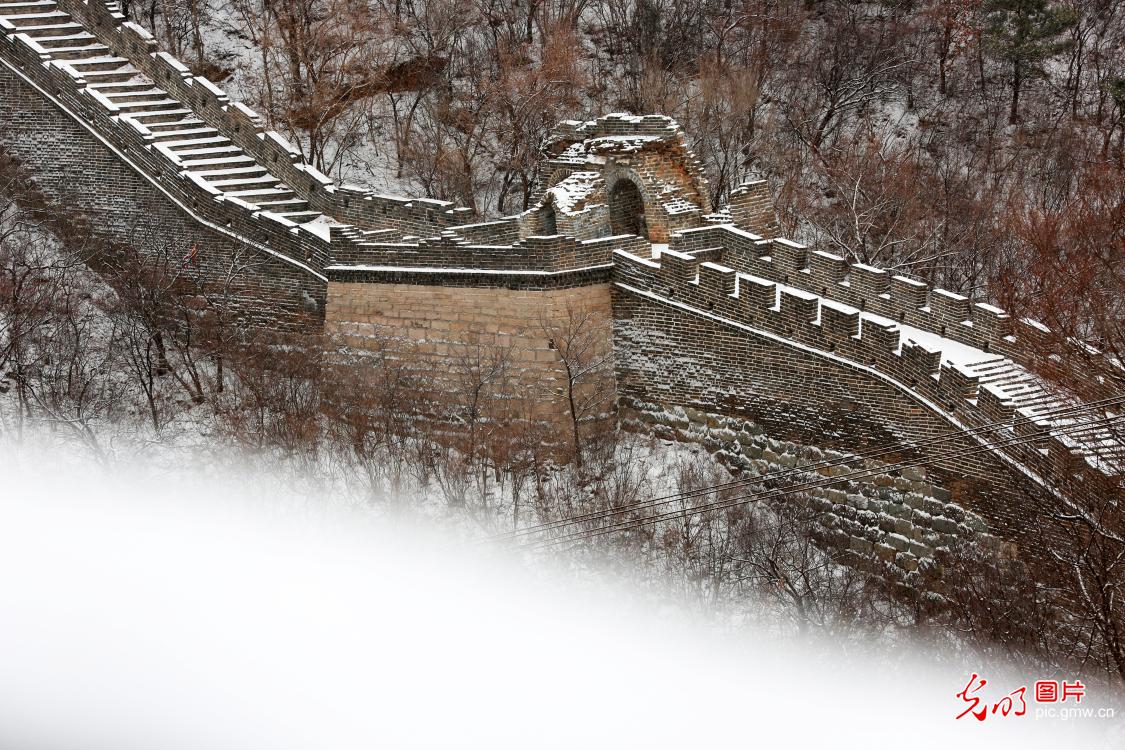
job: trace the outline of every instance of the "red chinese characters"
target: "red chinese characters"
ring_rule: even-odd
[[[1024,696],[1027,690],[1026,686],[1022,686],[1013,691],[993,705],[992,711],[993,715],[999,711],[1003,717],[1007,717],[1011,712],[1014,716],[1023,716],[1026,712],[1027,708]]]
[[[1058,692],[1058,682],[1051,680],[1039,680],[1034,684],[1035,692],[1035,701],[1041,703],[1052,703],[1058,701],[1059,697]]]
[[[988,711],[987,705],[979,711],[974,710],[982,703],[982,699],[973,695],[978,692],[987,684],[987,680],[978,677],[977,673],[974,672],[963,690],[956,695],[966,703],[970,704],[962,713],[957,716],[958,720],[970,713],[979,721],[984,721],[987,715]],[[979,684],[974,687],[973,686],[979,679]]]
[[[956,718],[960,719],[970,714],[979,721],[984,721],[989,714],[998,714],[1002,717],[1015,716],[1024,716],[1027,712],[1027,686],[1021,686],[991,705],[991,712],[987,702],[978,694],[989,682],[974,672],[963,689],[955,695],[967,706]],[[1040,704],[1063,703],[1073,699],[1075,703],[1080,703],[1085,694],[1085,686],[1079,679],[1072,683],[1065,680],[1039,680],[1034,683],[1033,697],[1035,702]]]
[[[1076,681],[1072,684],[1065,681],[1062,682],[1062,702],[1066,702],[1069,697],[1074,697],[1076,703],[1080,703],[1084,695],[1085,687],[1080,681]]]

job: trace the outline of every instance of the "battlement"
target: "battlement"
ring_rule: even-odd
[[[765,337],[800,354],[776,360],[797,370],[831,359],[892,385],[931,413],[966,427],[1017,415],[1038,418],[1069,402],[1024,367],[1040,328],[979,301],[782,238],[766,182],[747,182],[732,191],[728,205],[713,209],[702,170],[677,122],[665,116],[613,114],[586,122],[563,121],[548,141],[528,211],[486,222],[446,201],[382,195],[333,181],[304,162],[298,149],[266,127],[262,117],[166,53],[143,28],[125,21],[114,5],[92,0],[0,1],[0,83],[25,104],[0,109],[12,126],[0,132],[0,145],[19,147],[57,188],[77,160],[100,159],[99,169],[130,185],[83,184],[88,205],[107,233],[130,242],[130,224],[177,225],[162,238],[183,252],[201,242],[214,244],[210,272],[220,276],[219,259],[249,245],[271,256],[269,272],[246,282],[261,306],[284,303],[316,312],[322,299],[325,320],[346,336],[413,315],[426,325],[404,327],[406,339],[424,330],[503,334],[523,324],[496,312],[511,304],[539,318],[535,294],[558,301],[552,313],[561,321],[571,303],[599,310],[604,339],[635,362],[670,352],[652,347],[627,351],[610,317],[611,283],[652,309],[685,311],[753,337]],[[1076,484],[1075,467],[1107,477],[1120,473],[1118,445],[1096,433],[1074,441],[1057,431],[1039,444],[1006,451],[1063,487]],[[534,362],[555,362],[549,339],[533,338]],[[686,361],[713,354],[701,340],[698,352],[675,350]],[[802,394],[815,409],[821,394],[815,389]],[[149,194],[168,198],[154,214]],[[48,139],[55,150],[44,155],[40,139]],[[912,405],[894,416],[918,417]],[[60,109],[68,123],[52,130]],[[668,315],[652,314],[657,326],[668,323]],[[766,363],[746,360],[739,367],[766,367]],[[76,133],[87,140],[68,149]]]
[[[701,248],[720,248],[723,262],[740,272],[792,287],[876,315],[988,352],[995,352],[1019,357],[1017,330],[1030,333],[1029,324],[1018,324],[1003,310],[927,284],[916,279],[859,263],[849,264],[843,257],[807,247],[783,238],[768,239],[728,224],[709,226],[681,231],[672,237],[670,247],[681,252],[691,253]]]
[[[624,250],[614,251],[615,283],[621,288],[783,341],[790,346],[843,360],[887,378],[966,425],[991,423],[1015,416],[1035,419],[1036,428],[1067,427],[1072,420],[1053,421],[1043,416],[1076,403],[1052,391],[1046,383],[989,345],[1001,338],[1011,347],[1016,343],[1003,324],[1004,313],[986,305],[968,306],[984,325],[963,326],[979,333],[981,346],[942,336],[913,324],[925,321],[938,328],[925,309],[929,290],[919,282],[860,266],[859,276],[869,281],[876,301],[855,295],[856,305],[822,295],[823,283],[845,284],[848,271],[839,257],[809,253],[804,247],[785,240],[767,241],[731,227],[715,227],[675,236],[672,247],[640,255]],[[1076,439],[1059,431],[1044,439],[1039,447],[1011,449],[1021,462],[1069,479],[1077,464],[1104,477],[1122,474],[1111,434],[1095,432]],[[954,316],[966,309],[968,300],[953,298]],[[799,279],[801,286],[787,283],[784,279]]]

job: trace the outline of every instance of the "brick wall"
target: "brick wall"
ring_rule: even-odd
[[[507,362],[504,377],[487,385],[488,418],[534,419],[552,427],[552,440],[569,445],[565,368],[559,355],[568,334],[576,335],[591,345],[586,361],[605,361],[598,374],[580,382],[577,390],[582,398],[597,396],[598,405],[590,410],[590,415],[611,413],[614,403],[611,351],[611,309],[609,287],[606,283],[565,288],[530,290],[484,287],[332,281],[329,285],[325,331],[330,338],[353,351],[388,351],[424,380],[441,413],[436,416],[452,422],[465,403],[474,377],[468,370],[474,362],[502,357]]]
[[[771,191],[768,184],[764,179],[744,183],[730,192],[729,211],[734,224],[766,239],[771,239],[779,234],[779,229]]]
[[[84,214],[97,234],[108,241],[133,245],[143,253],[182,257],[194,244],[199,246],[199,272],[212,279],[224,278],[235,264],[241,269],[234,275],[231,302],[237,316],[247,324],[276,325],[289,329],[317,328],[322,317],[326,283],[302,268],[196,220],[90,133],[8,69],[0,65],[0,146],[19,160],[43,192],[67,210]]]
[[[637,293],[615,284],[613,291],[614,347],[621,418],[661,430],[661,415],[685,408],[720,418],[728,431],[738,432],[745,423],[775,440],[852,454],[948,435],[956,428],[904,387],[898,387],[867,368],[827,354],[816,355],[797,343],[753,331],[672,299]],[[991,451],[981,449],[970,437],[959,437],[943,444],[902,451],[898,460],[933,461],[925,482],[942,490],[938,496],[984,518],[991,533],[1038,550],[1045,541],[1029,533],[1026,520],[1031,497],[1042,499],[1044,490]],[[737,438],[733,434],[718,439],[730,444],[726,452],[737,455]],[[972,450],[973,454],[942,460],[942,452]],[[863,538],[875,545],[881,532],[875,529]],[[850,491],[865,494],[861,486]]]

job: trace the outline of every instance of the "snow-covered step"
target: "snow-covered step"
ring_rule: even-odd
[[[224,193],[252,202],[260,204],[260,200],[273,201],[281,201],[288,200],[295,197],[295,193],[290,189],[286,187],[273,188],[269,187],[260,187],[256,189],[240,190],[223,190]]]
[[[171,125],[166,125],[163,130],[158,133],[154,134],[155,140],[165,143],[190,140],[196,138],[202,138],[218,132],[215,128],[209,126],[201,122],[200,123],[179,128]]]
[[[1041,390],[1026,398],[1022,398],[1018,406],[1022,409],[1031,409],[1039,407],[1052,408],[1066,406],[1053,395],[1045,391]]]
[[[70,62],[71,67],[78,71],[83,73],[84,77],[86,72],[106,72],[121,73],[127,67],[131,76],[136,75],[139,71],[131,66],[127,59],[110,55]]]
[[[177,152],[177,158],[178,156],[185,165],[202,159],[206,159],[222,157],[234,157],[244,154],[237,146],[229,145],[223,146],[205,147]]]
[[[137,121],[145,124],[151,128],[150,123],[157,124],[183,121],[187,117],[194,114],[190,110],[186,109],[170,109],[166,110],[150,110],[131,113],[127,116]]]
[[[241,165],[230,167],[220,167],[208,168],[197,170],[192,170],[194,174],[201,176],[209,182],[212,182],[217,179],[234,179],[240,177],[267,175],[267,170],[256,163],[252,163],[248,165]]]
[[[215,130],[205,130],[200,136],[165,140],[163,145],[174,151],[191,151],[218,146],[226,146],[231,144],[229,139],[221,135]]]
[[[59,22],[53,24],[39,25],[21,28],[19,33],[29,36],[38,40],[43,37],[53,37],[65,35],[82,33],[83,29],[80,25],[72,22]]]
[[[192,115],[162,122],[150,122],[145,125],[155,135],[162,135],[166,133],[176,133],[185,131],[196,128],[209,127],[205,122]]]
[[[134,115],[142,113],[168,111],[183,110],[183,104],[177,100],[164,97],[157,99],[148,101],[132,102],[124,102],[118,105],[121,112]]]
[[[88,83],[88,88],[95,90],[107,96],[114,93],[122,93],[131,91],[148,90],[152,88],[153,84],[145,78],[134,76],[135,77],[122,81],[108,81],[100,80]]]
[[[316,211],[302,211],[279,213],[273,210],[272,213],[276,213],[286,219],[298,224],[306,223],[323,215]]]
[[[309,205],[307,201],[297,198],[283,200],[255,200],[251,201],[259,206],[260,208],[268,210],[273,213],[282,214],[303,211],[307,209]]]
[[[217,178],[205,178],[210,185],[225,192],[231,192],[242,189],[249,189],[274,186],[280,183],[280,179],[268,174],[253,176],[232,177],[221,175]]]
[[[1010,374],[1011,370],[1010,363],[1004,363],[1004,365],[999,367],[995,366],[987,366],[983,367],[975,366],[970,366],[966,369],[975,376],[982,378],[994,379],[1004,377]]]
[[[111,92],[103,92],[107,98],[111,100],[114,104],[119,106],[127,103],[140,102],[156,102],[167,98],[167,93],[162,90],[153,88],[152,89],[151,85],[147,88],[139,88],[127,91]]]
[[[980,376],[981,383],[1003,384],[1016,383],[1025,380],[1029,377],[1025,372],[1013,369],[1009,370],[998,371]]]
[[[1010,383],[997,386],[994,383],[989,385],[994,391],[998,391],[1008,398],[1012,398],[1024,394],[1036,392],[1036,385],[1031,382],[1022,382],[1013,384]]]
[[[65,23],[71,20],[69,14],[59,11],[46,11],[6,16],[0,13],[0,17],[4,17],[6,21],[19,28],[30,26],[50,25],[52,22]]]
[[[1022,377],[996,381],[990,381],[987,383],[995,389],[1007,392],[1023,392],[1029,389],[1038,389],[1039,385],[1037,381],[1029,375],[1025,375]]]
[[[1019,406],[1020,412],[1032,417],[1039,417],[1056,413],[1060,410],[1074,408],[1077,404],[1053,400],[1043,400],[1045,401],[1029,404]],[[1062,418],[1070,418],[1069,415]]]
[[[0,3],[0,17],[4,17],[25,14],[30,14],[41,13],[56,6],[55,0],[30,0],[28,1]]]
[[[243,154],[239,156],[219,158],[209,158],[194,160],[185,160],[181,163],[193,173],[195,173],[200,169],[205,169],[209,167],[217,167],[228,166],[232,167],[253,165],[255,163],[252,158]]]
[[[96,42],[95,37],[87,32],[81,31],[77,33],[68,34],[64,33],[52,35],[46,34],[36,39],[36,43],[42,47],[53,51],[59,49],[80,47],[84,45],[88,45]]]
[[[104,55],[109,52],[109,48],[100,43],[89,44],[70,47],[55,48],[50,50],[51,58],[59,60],[83,60]]]
[[[1003,388],[1022,385],[1036,382],[1034,378],[1028,373],[1024,371],[1008,373],[981,378],[981,382],[986,382],[997,387]]]
[[[88,85],[95,84],[103,85],[106,84],[116,84],[131,81],[136,75],[136,71],[128,67],[123,68],[90,70],[79,71],[79,75],[86,81]],[[72,63],[70,67],[75,67]]]
[[[1011,362],[1003,357],[995,356],[987,359],[971,363],[966,366],[972,369],[983,371],[993,369],[1000,367],[1006,367],[1010,366]]]
[[[1012,400],[1012,405],[1021,412],[1033,416],[1037,416],[1043,413],[1049,413],[1053,411],[1066,408],[1067,405],[1059,402],[1052,398],[1044,398],[1040,395],[1035,395],[1029,398],[1017,397]]]

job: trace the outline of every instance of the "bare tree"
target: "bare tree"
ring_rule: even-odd
[[[583,424],[603,416],[608,412],[613,394],[611,335],[608,329],[609,322],[604,313],[575,305],[568,302],[557,317],[540,316],[539,330],[551,350],[555,351],[561,368],[562,393],[567,411],[571,443],[576,461],[580,467],[583,459],[583,443],[580,433]]]

